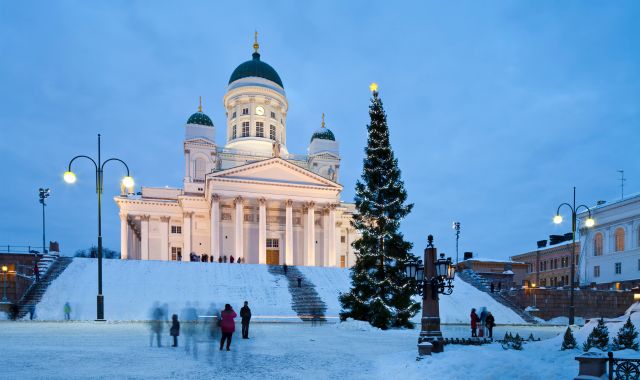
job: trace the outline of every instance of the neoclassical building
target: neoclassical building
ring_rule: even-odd
[[[340,197],[343,188],[339,183],[340,161],[339,146],[332,131],[325,126],[323,114],[320,128],[311,136],[306,156],[289,153],[286,144],[288,102],[281,77],[270,65],[261,60],[256,39],[252,59],[241,64],[231,74],[223,101],[226,118],[226,145],[218,146],[215,141],[216,127],[199,105],[198,111],[189,117],[185,126],[184,150],[185,170],[182,188],[142,187],[140,195],[123,195],[114,198],[120,210],[121,224],[121,259],[190,261],[191,253],[217,261],[220,256],[240,258],[246,263],[349,267],[356,261],[351,244],[357,236],[350,223],[355,208],[353,204],[341,202]]]

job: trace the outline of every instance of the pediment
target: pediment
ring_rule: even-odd
[[[342,186],[315,173],[279,158],[272,158],[236,167],[213,173],[207,176],[212,180],[231,180],[253,182],[297,185],[319,187],[341,190]]]
[[[215,145],[213,142],[205,138],[199,137],[194,137],[196,138],[191,138],[184,141],[185,144],[189,143],[202,144],[211,145]]]

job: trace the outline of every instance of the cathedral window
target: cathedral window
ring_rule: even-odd
[[[249,108],[243,108],[242,111],[242,115],[249,115]]]
[[[624,243],[625,237],[625,233],[624,228],[620,227],[615,230],[615,251],[619,252],[620,251],[624,251],[625,249],[625,241]]]
[[[243,122],[242,125],[242,133],[241,137],[248,137],[250,132],[250,123],[248,122]]]
[[[279,239],[273,239],[270,238],[266,239],[266,247],[269,248],[278,248],[279,246]]]
[[[270,114],[272,119],[276,119],[276,113],[272,111]]]
[[[602,255],[603,251],[603,237],[602,233],[596,233],[594,240],[594,256],[598,256]]]
[[[256,136],[259,137],[264,137],[264,123],[262,122],[257,122],[256,125]]]
[[[232,114],[232,118],[235,119],[237,115],[236,111],[235,110]]]
[[[171,247],[171,260],[176,261],[178,261],[180,258],[181,260],[181,247]]]
[[[171,233],[174,234],[181,234],[181,226],[178,226],[174,225],[172,226],[171,227]]]
[[[274,125],[270,125],[270,137],[268,137],[272,140],[276,140],[276,127]]]
[[[236,139],[237,135],[237,126],[235,125],[233,125],[232,130],[232,139]]]

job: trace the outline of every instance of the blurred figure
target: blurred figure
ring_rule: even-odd
[[[297,281],[298,288],[301,288],[302,280],[302,279],[303,278],[299,277],[298,276]]]
[[[226,254],[223,258],[223,262],[226,263],[227,263],[227,258]]]
[[[158,348],[162,346],[161,341],[161,335],[163,328],[164,315],[163,311],[158,302],[155,302],[153,308],[152,306],[151,314],[150,329],[151,333],[150,338],[150,346],[154,345],[153,344],[153,338],[155,334]]]
[[[224,309],[221,313],[221,321],[220,325],[222,334],[222,337],[220,343],[220,350],[222,350],[226,340],[226,350],[230,352],[230,346],[233,334],[235,330],[235,323],[234,318],[238,316],[232,308],[230,304],[226,304]]]
[[[71,307],[70,306],[69,302],[66,302],[63,307],[64,315],[65,320],[70,320]]]
[[[192,353],[196,359],[198,355],[196,337],[196,325],[198,321],[198,314],[196,308],[192,306],[190,302],[186,302],[186,307],[182,310],[183,330],[185,341],[185,351],[188,353]]]
[[[232,263],[234,263],[234,259],[235,260],[233,255],[231,255],[230,258],[229,262]]]
[[[218,263],[222,263],[223,261],[223,260],[222,256],[219,256],[218,261]]]
[[[481,309],[480,318],[480,322],[479,337],[484,337],[486,333],[485,329],[486,327],[486,323],[487,311],[486,307],[482,307]]]
[[[178,316],[174,313],[172,316],[172,324],[170,330],[170,334],[173,338],[173,343],[172,347],[176,347],[178,346],[177,342],[177,338],[179,335],[180,328],[180,324],[178,320]]]
[[[30,320],[33,320],[35,315],[35,306],[36,305],[33,304],[29,305],[29,310]]]
[[[36,261],[34,265],[34,269],[33,270],[36,281],[37,282],[41,281],[40,280],[40,273],[37,260]]]
[[[284,263],[283,266],[283,271],[285,276],[286,276],[288,271],[288,267],[286,263]]]
[[[248,305],[248,301],[245,301],[243,306],[240,311],[241,322],[242,326],[242,338],[245,339],[249,339],[248,335],[249,327],[251,316],[252,316],[251,311]]]

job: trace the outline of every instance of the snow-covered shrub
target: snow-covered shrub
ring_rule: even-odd
[[[577,347],[577,343],[575,338],[569,326],[567,329],[564,335],[564,338],[562,343],[561,350],[574,349]]]
[[[638,350],[639,348],[638,342],[636,340],[638,336],[638,332],[628,316],[627,322],[619,329],[617,336],[613,340],[612,346],[612,350],[620,350],[627,349]]]
[[[602,317],[598,322],[597,326],[594,328],[583,345],[583,349],[585,352],[592,348],[597,348],[604,351],[608,349],[609,344],[609,340],[608,329]]]

